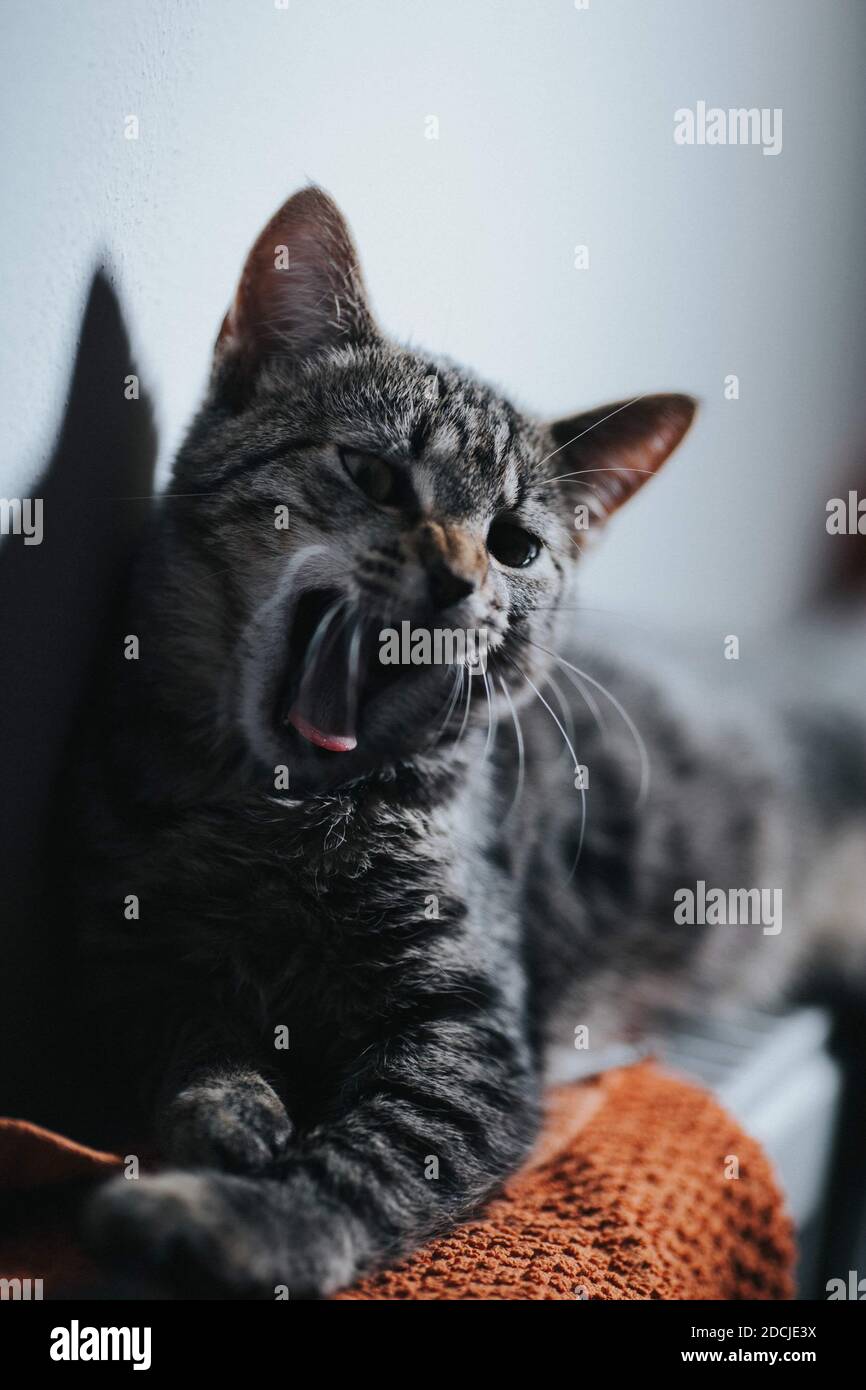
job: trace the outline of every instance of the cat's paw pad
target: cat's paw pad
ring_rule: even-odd
[[[293,1132],[293,1126],[281,1099],[265,1080],[254,1073],[239,1073],[228,1076],[204,1079],[190,1085],[176,1096],[163,1114],[160,1129],[163,1149],[170,1161],[184,1167],[207,1167],[240,1174],[264,1172],[287,1152]]]

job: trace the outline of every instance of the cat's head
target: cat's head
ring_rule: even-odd
[[[558,609],[583,545],[595,529],[659,467],[689,427],[695,404],[685,395],[648,396],[546,424],[524,415],[496,392],[450,363],[401,348],[382,336],[369,307],[351,237],[339,210],[320,189],[308,187],[284,204],[255,242],[217,343],[210,394],[181,452],[170,491],[194,500],[172,512],[189,561],[181,605],[189,606],[189,637],[223,737],[239,734],[258,764],[288,767],[294,790],[325,789],[427,749],[452,746],[462,731],[488,720],[488,698],[501,710],[531,695],[549,665]]]

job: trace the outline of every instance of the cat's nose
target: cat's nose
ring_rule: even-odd
[[[426,574],[429,601],[434,609],[441,610],[451,607],[470,595],[483,582],[487,567],[486,553],[478,540],[460,527],[427,520],[418,527],[415,538],[417,556]]]
[[[445,609],[457,603],[474,591],[475,583],[450,569],[446,564],[428,571],[428,592],[431,604],[437,610]]]

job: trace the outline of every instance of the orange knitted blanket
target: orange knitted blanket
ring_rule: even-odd
[[[794,1249],[790,1226],[769,1164],[760,1149],[708,1094],[645,1063],[550,1092],[548,1121],[532,1159],[478,1218],[430,1244],[404,1262],[371,1276],[337,1297],[342,1300],[778,1299],[792,1297]],[[18,1203],[25,1220],[4,1221],[0,1244],[0,1277],[43,1278],[44,1296],[86,1288],[94,1273],[76,1242],[74,1217],[83,1183],[100,1179],[119,1166],[120,1159],[88,1149],[22,1121],[0,1120],[0,1194],[8,1214]]]

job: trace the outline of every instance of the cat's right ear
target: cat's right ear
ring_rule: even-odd
[[[368,341],[377,336],[351,235],[342,214],[331,198],[319,188],[311,185],[292,196],[263,229],[247,257],[235,298],[224,320],[215,349],[213,385],[216,393],[238,408],[249,398],[264,363],[278,358],[297,360],[332,346]]]

